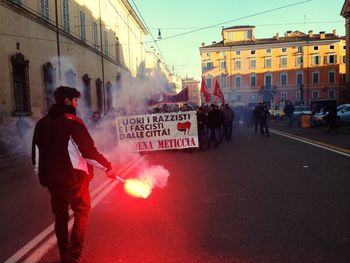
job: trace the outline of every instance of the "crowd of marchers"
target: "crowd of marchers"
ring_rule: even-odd
[[[99,126],[106,121],[110,123],[110,119],[120,116],[132,115],[164,113],[190,111],[196,111],[197,115],[198,140],[199,144],[198,149],[202,151],[206,150],[212,147],[217,147],[225,141],[230,141],[232,137],[233,128],[237,128],[241,125],[248,128],[254,127],[256,135],[259,133],[264,136],[270,136],[268,125],[268,118],[271,116],[267,105],[259,102],[255,107],[244,105],[232,107],[227,104],[219,106],[214,104],[199,106],[190,106],[187,104],[183,104],[182,106],[165,104],[139,112],[128,113],[125,109],[121,108],[112,111],[101,119],[101,114],[93,113],[89,126],[93,129]]]

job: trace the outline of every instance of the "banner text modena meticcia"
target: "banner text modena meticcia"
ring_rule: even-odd
[[[132,116],[123,116],[116,119],[118,138],[119,143],[133,143],[133,149],[138,152],[145,151],[150,151],[174,149],[181,149],[185,148],[198,147],[198,143],[197,120],[195,111],[187,111],[185,112],[163,113]]]

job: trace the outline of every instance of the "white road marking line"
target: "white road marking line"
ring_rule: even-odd
[[[30,255],[25,261],[27,263],[33,263],[38,262],[44,256],[46,252],[54,246],[57,242],[56,237],[53,233],[54,233],[54,222],[44,230],[3,263],[14,263],[18,261],[25,255],[28,253],[44,239],[51,234],[53,234],[47,241],[34,251]],[[107,180],[94,190],[91,194],[92,199],[91,204],[91,209],[97,205],[119,182],[118,180],[113,181]],[[121,172],[126,175],[133,169],[135,165],[145,158],[145,156],[141,156],[141,157],[137,159],[129,166],[125,170]],[[71,218],[69,222],[69,231],[73,225],[73,218]],[[72,210],[70,210],[69,215],[73,214]]]
[[[303,139],[299,137],[295,137],[294,135],[283,132],[278,131],[273,129],[271,129],[271,133],[272,132],[281,136],[282,136],[295,140],[318,147],[329,151],[334,152],[338,154],[343,155],[347,157],[350,157],[350,154],[330,148],[320,144],[318,144],[315,142],[308,141],[307,139]]]

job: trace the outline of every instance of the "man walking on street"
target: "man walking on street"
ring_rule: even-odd
[[[254,122],[255,120],[255,125],[254,130],[255,128],[255,134],[257,134],[260,121],[260,115],[263,109],[263,105],[260,101],[259,103],[254,109],[252,115],[253,113]]]
[[[291,103],[293,102],[287,101],[286,105],[284,109],[285,117],[286,117],[287,127],[292,127],[293,125],[293,114],[295,110],[295,108],[293,104]]]
[[[209,133],[208,144],[208,148],[210,148],[212,143],[213,141],[214,143],[214,147],[218,147],[217,128],[218,130],[219,124],[219,113],[216,109],[215,111],[215,105],[213,104],[211,104],[209,108],[209,110],[207,118],[207,125]]]
[[[234,117],[234,113],[233,111],[228,104],[226,104],[224,110],[224,128],[225,136],[226,140],[231,140],[233,125]]]
[[[95,147],[94,142],[82,120],[76,116],[76,111],[80,94],[76,89],[64,86],[59,86],[54,93],[56,104],[53,105],[46,116],[39,120],[35,128],[33,137],[32,160],[35,169],[38,173],[39,179],[41,185],[48,188],[51,198],[52,211],[55,217],[55,232],[62,262],[67,263],[76,262],[80,262],[85,232],[87,224],[90,207],[89,181],[93,178],[93,168],[90,163],[105,169],[107,176],[113,179],[116,179],[116,173],[111,164]],[[74,213],[74,224],[70,237],[68,232],[69,210],[69,205]]]
[[[203,107],[199,107],[197,111],[197,121],[198,135],[199,147],[201,151],[205,150],[207,144],[206,135],[207,118],[206,116]]]
[[[270,136],[269,131],[268,125],[267,121],[270,116],[270,113],[268,109],[268,106],[264,104],[262,107],[262,112],[261,110],[260,115],[260,133],[263,137],[265,133],[268,138]]]

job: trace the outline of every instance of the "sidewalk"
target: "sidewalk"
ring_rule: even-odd
[[[270,120],[270,127],[279,131],[292,134],[298,136],[321,142],[332,145],[349,150],[350,150],[350,126],[346,126],[340,127],[340,130],[338,134],[336,134],[333,132],[329,134],[326,133],[326,127],[313,127],[307,128],[295,127],[287,127],[286,122],[279,120]]]

